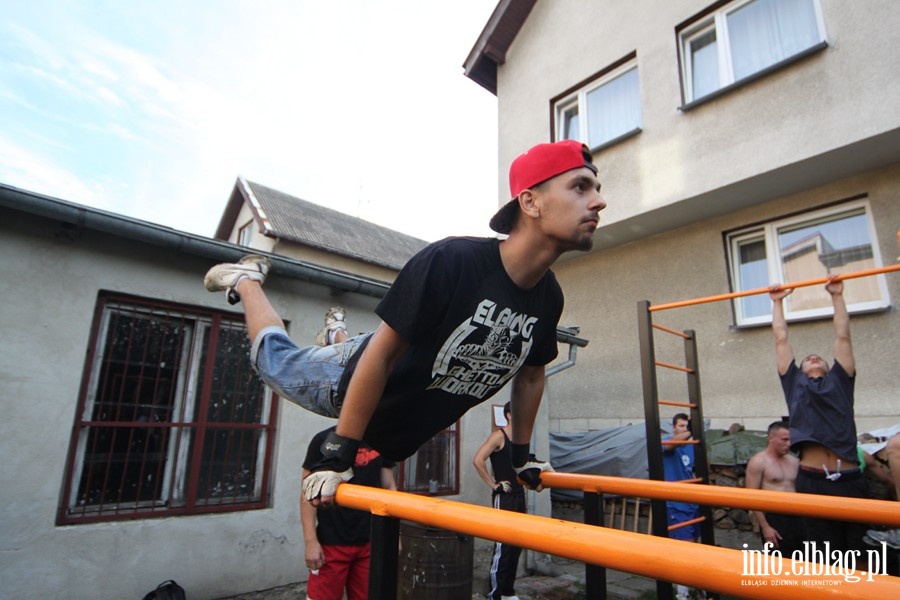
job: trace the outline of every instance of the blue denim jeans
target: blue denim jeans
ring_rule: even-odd
[[[337,418],[340,412],[340,406],[337,396],[338,385],[348,360],[371,333],[355,336],[342,343],[323,347],[318,346],[298,347],[283,328],[272,326],[262,330],[255,339],[251,351],[251,362],[262,379],[280,396],[312,412],[326,417]]]

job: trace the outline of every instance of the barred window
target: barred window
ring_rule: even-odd
[[[430,440],[420,447],[418,452],[400,464],[399,490],[427,495],[450,495],[459,493],[459,423],[457,422],[437,434]]]
[[[71,442],[58,521],[62,524],[261,508],[267,505],[277,403],[250,366],[248,336],[241,317],[195,307],[178,306],[115,294],[101,293],[97,306]]]

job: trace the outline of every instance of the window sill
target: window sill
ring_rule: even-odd
[[[642,132],[642,127],[637,127],[608,141],[591,148],[591,153],[597,153],[630,138],[634,137]]]
[[[802,60],[827,48],[829,43],[823,41],[809,48],[744,78],[738,81],[732,83],[693,101],[682,104],[679,108],[680,111],[687,112],[747,85]]]
[[[788,324],[812,322],[825,320],[830,321],[833,319],[833,312],[828,312],[815,315],[810,315],[796,316],[786,315],[786,320]],[[848,312],[851,317],[851,327],[852,325],[852,317],[870,314],[877,314],[890,312],[893,307],[889,304],[885,304],[881,306],[859,309],[848,308]],[[749,330],[766,327],[767,328],[771,327],[771,316],[766,320],[740,324],[733,324],[729,329],[734,331]]]

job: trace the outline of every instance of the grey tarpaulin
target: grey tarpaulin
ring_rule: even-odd
[[[645,425],[639,424],[586,432],[570,433],[550,433],[550,464],[558,472],[591,474],[644,479],[649,478]],[[757,431],[741,431],[731,434],[724,430],[707,430],[705,434],[707,443],[707,454],[711,465],[725,466],[744,465],[752,455],[766,447],[766,433]],[[551,498],[557,501],[580,501],[583,497],[582,492],[572,490],[552,489]],[[671,426],[665,423],[661,435],[671,433]]]
[[[615,476],[648,479],[648,469],[645,426],[641,424],[586,432],[572,433],[550,433],[550,462],[557,471],[564,472]],[[553,489],[551,494],[552,500],[563,501],[580,501],[584,497],[581,491]]]

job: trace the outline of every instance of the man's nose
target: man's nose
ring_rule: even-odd
[[[602,210],[608,206],[602,195],[597,191],[590,205],[590,209],[599,211]]]

